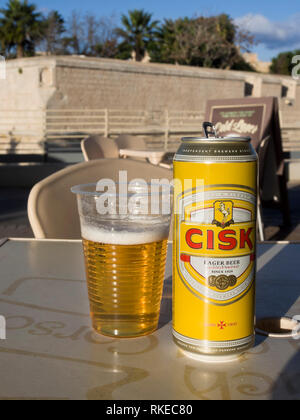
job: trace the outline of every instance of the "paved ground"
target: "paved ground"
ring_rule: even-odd
[[[290,228],[286,228],[282,227],[282,221],[281,214],[278,210],[268,209],[264,209],[264,219],[266,230],[266,240],[279,240],[300,241],[300,183],[296,184],[289,184],[289,200],[291,213],[292,225]]]
[[[27,203],[29,192],[27,189],[6,189],[0,188],[0,238],[7,237],[18,237],[29,238],[33,236],[27,215]],[[264,218],[266,226],[266,240],[281,240],[300,241],[300,183],[297,185],[293,184],[289,185],[289,196],[292,220],[292,228],[281,228],[282,223],[280,211],[273,209],[264,209]]]
[[[0,188],[0,238],[7,237],[17,237],[28,238],[33,237],[33,233],[31,229],[27,215],[27,204],[28,196],[30,191],[27,189],[10,189]]]

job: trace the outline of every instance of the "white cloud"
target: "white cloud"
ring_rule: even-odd
[[[260,14],[248,14],[235,20],[235,23],[242,29],[248,30],[250,32],[255,36],[257,41],[265,45],[267,48],[272,49],[286,48],[290,50],[300,46],[300,14],[293,15],[287,20],[280,22],[272,21]]]

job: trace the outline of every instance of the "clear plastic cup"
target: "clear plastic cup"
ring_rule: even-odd
[[[82,235],[91,315],[93,326],[96,332],[109,336],[118,337],[136,337],[149,334],[156,330],[158,325],[162,295],[171,215],[171,190],[167,188],[160,189],[146,184],[141,185],[137,184],[116,185],[116,192],[96,192],[97,184],[92,184],[73,187],[71,191],[77,195]]]

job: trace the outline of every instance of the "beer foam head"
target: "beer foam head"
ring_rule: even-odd
[[[111,231],[101,228],[93,227],[95,226],[82,225],[81,229],[82,233],[82,237],[86,240],[93,242],[105,244],[118,245],[139,245],[148,243],[152,243],[162,241],[168,239],[169,233],[169,225],[164,225],[157,227],[153,226],[152,230],[145,230],[140,232],[126,231]]]

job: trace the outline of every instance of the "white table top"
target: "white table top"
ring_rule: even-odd
[[[90,326],[88,303],[81,242],[15,240],[0,243],[0,314],[7,318],[7,340],[0,340],[0,362],[1,368],[0,399],[49,399],[129,399],[138,400],[157,399],[161,400],[234,399],[300,399],[300,342],[292,339],[279,340],[257,336],[255,348],[247,353],[237,362],[223,365],[207,365],[188,358],[173,344],[171,334],[171,248],[169,253],[161,320],[159,331],[145,338],[126,340],[105,338],[94,334]],[[257,317],[290,315],[300,315],[300,284],[299,277],[300,255],[300,244],[264,244],[259,246],[257,298]]]

